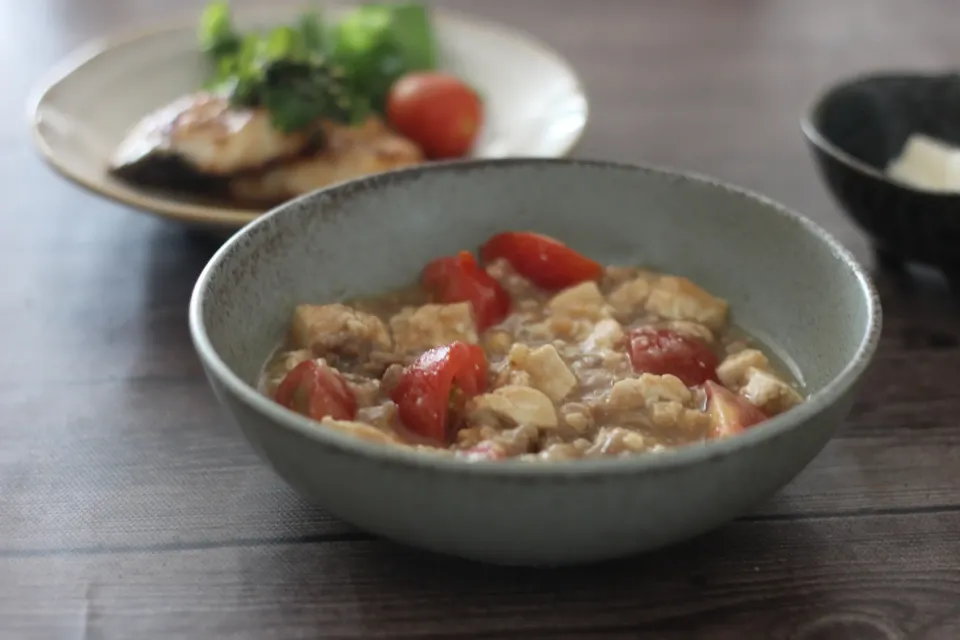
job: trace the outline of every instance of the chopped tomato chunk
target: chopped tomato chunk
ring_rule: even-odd
[[[431,295],[435,302],[448,303],[469,302],[473,308],[478,330],[482,331],[502,321],[509,313],[511,302],[509,295],[500,283],[479,266],[471,252],[462,251],[456,256],[445,257],[433,261],[426,266],[421,275],[421,284]]]
[[[485,354],[480,346],[458,341],[425,352],[414,362],[404,369],[398,384],[391,392],[391,398],[397,405],[400,419],[407,428],[420,435],[441,442],[446,442],[450,421],[448,417],[451,412],[458,413],[463,410],[467,399],[482,392],[486,388],[487,365]]]
[[[736,434],[767,419],[766,415],[758,408],[742,397],[713,381],[706,381],[705,388],[707,399],[707,411],[711,419],[714,437],[722,437]]]
[[[650,327],[643,327],[629,332],[629,354],[634,370],[639,373],[649,373],[658,375],[673,374],[688,386],[696,386],[708,380],[716,380],[716,369],[718,365],[718,359],[707,344],[696,338],[666,329],[657,329]]]
[[[292,410],[319,421],[326,417],[338,420],[352,420],[357,414],[357,399],[342,376],[334,369],[325,364],[312,360],[307,360],[297,365],[286,375],[277,388],[274,399],[278,403]]]
[[[604,272],[601,264],[588,258],[557,240],[540,234],[529,232],[504,232],[493,236],[480,249],[480,256],[486,263],[497,259],[504,259],[510,263],[514,270],[540,287],[549,290],[559,290],[586,281],[599,279]]]

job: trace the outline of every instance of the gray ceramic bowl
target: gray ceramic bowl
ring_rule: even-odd
[[[354,181],[294,200],[247,226],[220,249],[200,276],[190,306],[190,332],[214,390],[259,455],[298,492],[347,522],[390,539],[429,550],[503,564],[560,565],[603,560],[658,548],[708,531],[745,512],[774,493],[809,463],[839,426],[853,403],[855,389],[876,347],[881,322],[879,301],[867,276],[845,249],[812,222],[762,198],[710,180],[649,169],[595,162],[519,159],[447,163],[405,170]],[[738,437],[628,458],[537,464],[519,462],[473,463],[373,445],[329,431],[257,394],[253,386],[259,367],[282,337],[294,305],[301,301],[332,301],[351,295],[376,293],[411,282],[428,259],[475,246],[497,230],[530,229],[551,234],[604,262],[644,264],[685,275],[731,301],[735,322],[772,340],[795,360],[813,394],[807,403]]]

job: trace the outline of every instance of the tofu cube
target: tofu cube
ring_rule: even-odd
[[[577,378],[566,365],[553,345],[544,345],[531,350],[528,346],[521,344],[515,344],[510,351],[509,358],[511,366],[529,375],[529,384],[545,394],[555,403],[561,402],[578,384]]]
[[[752,404],[760,409],[768,416],[773,416],[783,412],[801,403],[804,399],[795,389],[771,372],[751,366],[746,373],[746,383],[740,390],[740,394]]]
[[[404,353],[420,352],[457,341],[472,343],[478,343],[478,335],[471,305],[467,302],[451,304],[429,304],[416,308],[407,308],[390,319],[390,326],[397,351]]]
[[[295,347],[299,349],[309,349],[316,357],[322,357],[331,352],[347,357],[362,357],[375,348],[386,351],[391,349],[392,341],[389,333],[383,322],[374,315],[359,311],[342,304],[313,305],[303,304],[295,308],[291,325],[291,337]]]
[[[560,291],[548,303],[548,308],[554,313],[575,318],[585,318],[593,320],[599,320],[610,315],[610,311],[603,296],[595,282],[587,281]]]
[[[664,276],[659,279],[652,289],[646,303],[646,310],[667,320],[682,320],[700,323],[714,330],[722,328],[726,321],[728,306],[727,302],[710,294],[686,278],[671,276]]]
[[[468,421],[483,420],[481,414],[492,414],[502,421],[514,425],[527,425],[540,428],[555,428],[559,425],[556,409],[548,396],[531,387],[508,385],[489,393],[476,396],[470,401]]]
[[[727,356],[720,364],[717,369],[717,375],[723,385],[731,389],[737,390],[746,383],[747,370],[751,368],[767,369],[769,365],[768,359],[761,351],[754,349],[745,349]]]

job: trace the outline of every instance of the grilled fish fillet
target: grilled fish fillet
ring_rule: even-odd
[[[323,144],[317,151],[276,164],[261,171],[236,176],[229,182],[228,191],[235,200],[247,203],[275,204],[338,182],[424,162],[424,154],[417,144],[389,129],[380,118],[372,116],[359,126],[349,126],[327,122],[323,124]]]
[[[174,163],[197,174],[212,177],[222,177],[261,168],[301,153],[310,144],[321,123],[302,131],[286,134],[272,127],[268,113],[262,109],[232,107],[224,96],[202,92],[181,98],[143,118],[128,134],[118,148],[111,163],[112,171],[135,182],[169,183],[163,186],[176,187],[176,172],[169,172],[172,180],[164,180],[163,167]]]
[[[273,127],[265,109],[232,107],[225,96],[202,92],[181,98],[147,116],[132,129],[118,148],[111,163],[111,171],[119,177],[139,185],[221,195],[247,206],[270,206],[337,182],[422,162],[425,158],[418,145],[388,128],[380,118],[372,116],[356,127],[319,120],[305,130],[287,134]]]

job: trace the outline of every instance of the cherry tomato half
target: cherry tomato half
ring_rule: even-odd
[[[474,256],[466,251],[462,251],[456,256],[440,258],[429,263],[424,269],[421,275],[421,286],[430,293],[434,301],[444,303],[470,302],[473,308],[479,332],[502,321],[509,313],[511,302],[509,295],[499,282],[478,266]]]
[[[405,368],[399,382],[389,395],[397,405],[400,419],[407,428],[420,435],[441,442],[446,442],[448,429],[448,415],[451,409],[461,410],[467,399],[482,392],[486,386],[487,362],[482,347],[459,341],[424,352],[414,363]]]
[[[276,390],[274,398],[276,402],[292,410],[318,421],[326,417],[338,420],[352,420],[357,414],[357,399],[342,376],[333,368],[313,360],[307,360],[294,367],[284,378]]]
[[[401,77],[393,84],[387,98],[386,113],[389,124],[398,131],[420,145],[428,157],[436,159],[461,157],[471,150],[483,122],[483,105],[474,90],[453,75],[440,72],[412,72]]]
[[[745,399],[713,381],[706,381],[705,388],[707,399],[707,411],[711,418],[713,437],[723,437],[737,434],[767,419],[766,415],[758,408]]]
[[[634,370],[638,373],[649,373],[658,375],[671,374],[682,380],[687,387],[701,384],[708,380],[716,380],[717,357],[705,343],[695,338],[666,329],[657,329],[650,327],[643,327],[629,332],[629,354]]]
[[[585,281],[599,279],[603,273],[602,265],[586,257],[555,239],[543,235],[530,232],[503,232],[492,237],[480,248],[480,255],[483,261],[488,262],[501,258],[507,260],[518,273],[542,288],[550,290],[562,289]]]

